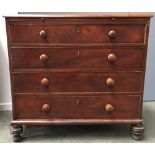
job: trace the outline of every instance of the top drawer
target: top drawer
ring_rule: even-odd
[[[19,24],[15,25],[10,25],[10,42],[13,43],[31,43],[52,44],[94,44],[115,43],[144,43],[145,29],[145,24],[120,24],[122,25],[114,24],[98,24],[94,25],[90,24],[89,25],[85,24],[78,25],[74,24],[62,25],[46,25],[42,24],[38,25],[25,24],[17,25]]]

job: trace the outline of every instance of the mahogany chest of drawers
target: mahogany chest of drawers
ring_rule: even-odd
[[[142,107],[145,69],[150,19],[152,15],[148,14],[125,14],[121,15],[87,14],[48,14],[50,15],[28,16],[5,16],[7,33],[12,93],[13,119],[11,122],[11,132],[13,135],[13,141],[19,141],[22,139],[21,135],[23,131],[23,125],[33,125],[84,124],[131,124],[131,135],[135,140],[143,139],[144,127],[142,116]]]

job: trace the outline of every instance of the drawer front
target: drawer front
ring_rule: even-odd
[[[100,73],[100,72],[89,73],[71,72],[61,72],[63,73],[54,72],[52,73],[17,73],[13,75],[14,81],[14,89],[15,93],[30,93],[51,92],[137,92],[141,92],[142,74],[141,72],[113,72],[115,73],[104,72]]]
[[[129,25],[93,25],[89,24],[91,25],[10,25],[10,42],[13,43],[42,43],[49,44],[47,43],[56,44],[92,44],[113,43],[144,43],[144,41],[145,25],[139,25],[135,24]]]
[[[15,108],[15,115],[16,119],[83,119],[81,118],[88,119],[99,118],[108,119],[134,119],[139,118],[140,112],[140,96],[132,96],[128,95],[120,96],[114,95],[94,96],[96,97],[90,96],[85,97],[77,96],[71,96],[61,97],[63,96],[55,97],[43,95],[35,96],[37,95],[15,95],[15,100],[14,104]]]
[[[144,63],[143,64],[144,49],[140,48],[126,48],[116,49],[118,48],[112,49],[107,49],[93,48],[95,49],[85,48],[76,49],[70,48],[17,48],[13,48],[11,49],[11,53],[12,63],[13,69],[46,69],[73,68],[102,68],[107,70],[108,69],[127,69],[138,68],[142,68]]]

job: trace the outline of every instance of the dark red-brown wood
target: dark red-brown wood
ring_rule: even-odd
[[[10,42],[13,43],[42,43],[49,44],[47,43],[56,44],[68,44],[66,43],[75,44],[90,44],[117,43],[144,43],[144,37],[145,25],[134,25],[130,26],[126,25],[67,25],[61,26],[57,25],[55,26],[51,26],[33,25],[35,26],[29,25],[10,25]],[[114,31],[117,35],[115,37],[111,37],[109,34],[110,31]],[[42,35],[40,34],[42,31]]]
[[[102,119],[138,119],[139,117],[139,112],[140,96],[117,95],[111,94],[113,95],[93,96],[82,96],[84,97],[78,96],[71,96],[73,97],[65,96],[50,97],[45,95],[36,95],[38,96],[30,95],[15,95],[16,117],[16,119]],[[112,111],[107,111],[105,105],[110,104],[114,107]],[[46,109],[48,106],[49,110],[50,111],[43,111],[42,109],[45,105],[46,103]]]
[[[131,134],[132,138],[138,140],[143,138],[144,128],[142,117],[142,106],[147,49],[150,20],[151,14],[113,14],[109,15],[99,14],[62,14],[36,15],[6,16],[6,25],[8,44],[8,49],[11,83],[13,110],[13,121],[11,121],[11,133],[13,136],[13,141],[19,141],[22,139],[21,134],[24,131],[22,125],[32,125],[90,124],[131,124]]]
[[[67,68],[101,68],[104,70],[115,70],[130,69],[135,70],[135,68],[142,69],[144,65],[143,57],[144,59],[144,53],[145,53],[143,48],[130,48],[126,47],[124,48],[115,48],[111,49],[103,48],[53,48],[13,48],[11,49],[12,57],[12,64],[13,69],[53,69],[58,68],[56,69]],[[110,57],[108,57],[112,54],[116,56],[114,61],[110,61]]]
[[[61,73],[29,73],[13,74],[14,86],[14,92],[17,93],[38,93],[43,92],[41,93],[54,92],[106,92],[130,92],[139,93],[141,92],[142,74],[141,72],[119,72],[111,73],[107,72],[99,73],[80,73],[76,72],[68,73],[63,73],[59,72]],[[110,78],[114,80],[114,84],[110,87],[107,82],[106,82],[108,78]],[[43,85],[43,80],[45,81]],[[47,83],[46,81],[48,81],[48,85]]]

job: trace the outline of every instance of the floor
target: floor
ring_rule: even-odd
[[[25,127],[23,136],[26,137],[22,142],[25,143],[78,143],[129,143],[135,143],[139,142],[144,143],[154,143],[155,141],[155,102],[145,102],[144,105],[143,116],[145,124],[145,138],[140,141],[136,141],[130,138],[130,126],[128,125],[111,125],[85,126],[50,126],[30,127]],[[11,112],[7,111],[0,111],[0,142],[3,143],[12,143],[12,138],[10,134],[9,128],[9,124],[11,119]]]

